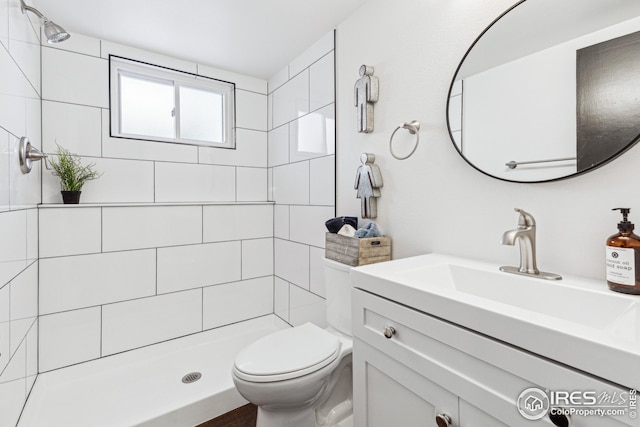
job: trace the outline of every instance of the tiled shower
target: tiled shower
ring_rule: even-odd
[[[34,25],[20,13],[19,7],[10,8],[6,2],[0,4],[0,123],[0,415],[0,426],[14,426],[17,419],[36,378],[38,347],[38,217],[37,206],[40,202],[40,173],[37,167],[30,175],[22,175],[17,156],[19,138],[27,135],[35,146],[41,146],[40,83],[40,45],[37,34],[38,22]]]
[[[37,374],[275,312],[293,326],[309,320],[325,325],[322,269],[323,221],[335,215],[335,156],[333,31],[297,58],[269,82],[77,34],[60,46],[40,45],[34,28],[18,10],[3,6],[10,15],[10,28],[2,29],[0,116],[1,158],[0,214],[2,277],[0,285],[0,425],[14,425]],[[233,150],[121,139],[109,137],[108,58],[109,53],[236,83],[237,149]],[[56,178],[37,164],[30,175],[21,175],[16,156],[18,137],[28,135],[33,145],[51,154],[59,143],[95,166],[104,176],[85,185],[80,206],[61,205]],[[11,73],[12,81],[5,81],[5,70]]]
[[[335,129],[334,78],[334,32],[328,34],[311,47],[302,55],[274,76],[269,83],[269,167],[272,193],[269,198],[275,201],[274,219],[275,255],[275,313],[294,326],[310,321],[326,327],[324,296],[323,264],[324,252],[324,221],[335,216]]]

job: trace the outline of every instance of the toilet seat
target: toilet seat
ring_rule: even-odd
[[[316,371],[328,365],[338,357],[341,347],[340,340],[334,335],[310,323],[276,332],[258,340],[244,349],[237,355],[233,371],[238,378],[253,382],[268,382],[281,381],[296,378]]]

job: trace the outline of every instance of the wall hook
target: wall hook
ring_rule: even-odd
[[[45,164],[46,169],[50,169],[47,160],[48,155],[42,152],[36,148],[32,146],[28,138],[24,136],[20,138],[19,145],[19,161],[21,170],[23,174],[27,174],[31,171],[32,167],[32,162],[35,161],[43,160]]]
[[[420,122],[416,120],[412,120],[414,121],[407,122],[400,125],[395,129],[391,135],[389,143],[389,148],[391,153],[393,157],[399,160],[404,160],[410,157],[415,151],[419,143],[419,138]],[[416,136],[415,144],[410,153],[403,157],[396,155],[393,150],[393,138],[399,129],[408,129],[409,133]]]

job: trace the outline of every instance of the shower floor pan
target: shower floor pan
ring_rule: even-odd
[[[236,391],[230,374],[235,356],[240,349],[262,336],[289,326],[275,316],[269,315],[177,339],[45,373],[39,375],[21,417],[18,427],[133,427],[176,427],[195,426],[248,403]],[[189,375],[183,383],[183,377],[193,373],[201,373],[201,378],[193,380],[198,375]]]

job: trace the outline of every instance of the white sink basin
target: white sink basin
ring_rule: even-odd
[[[354,268],[351,274],[351,285],[465,327],[622,385],[640,387],[640,374],[636,369],[630,370],[628,366],[640,366],[640,296],[625,295],[609,291],[606,282],[566,276],[560,281],[551,281],[502,272],[497,265],[438,254],[431,254]]]
[[[560,282],[539,279],[505,273],[496,269],[492,271],[456,264],[447,263],[406,270],[395,273],[398,279],[411,283],[428,283],[429,287],[438,286],[508,305],[532,312],[554,317],[600,329],[605,329],[623,313],[635,306],[636,302],[612,293],[593,292],[588,289],[565,286]]]

